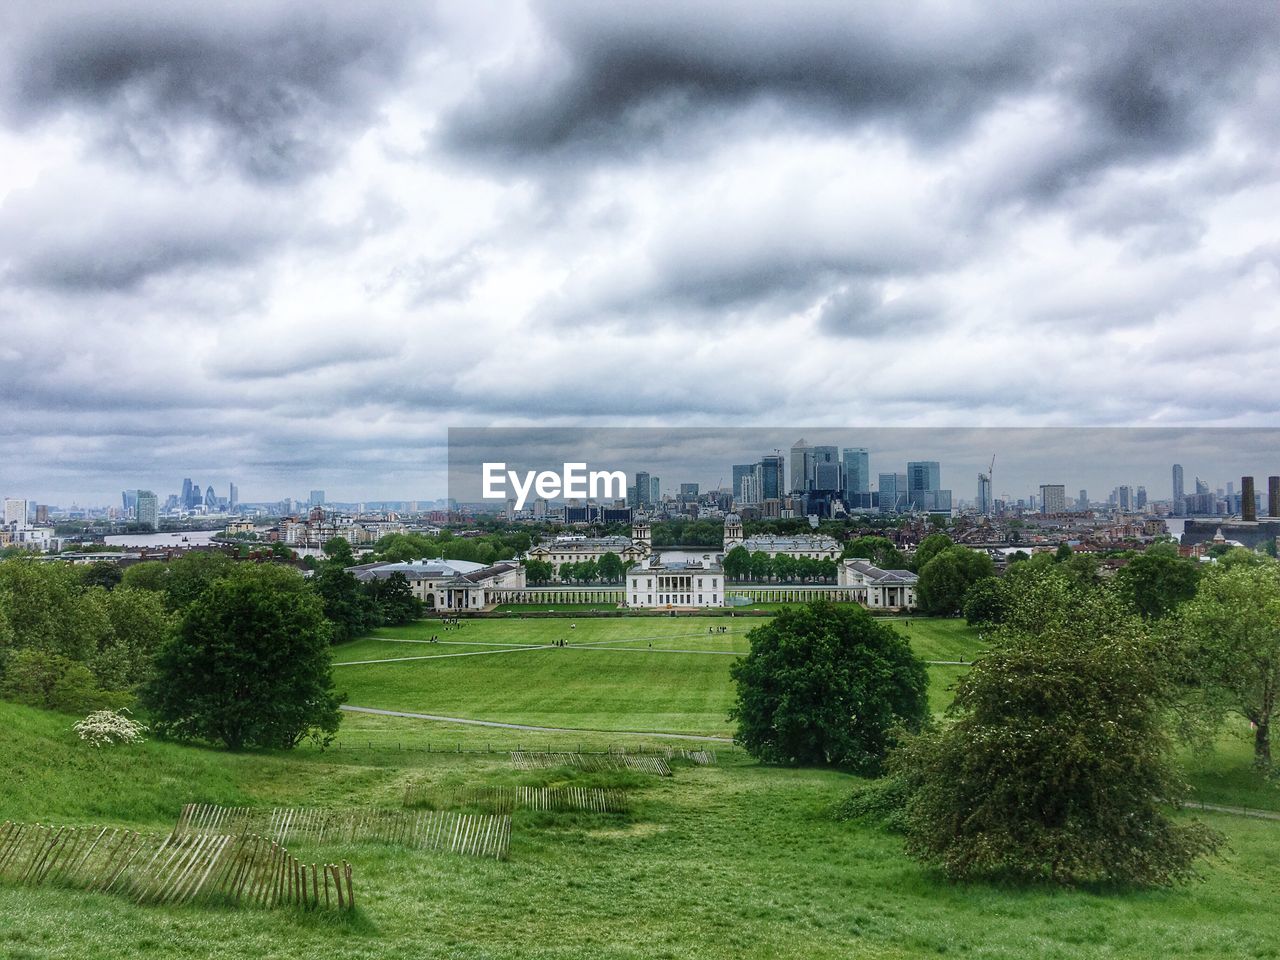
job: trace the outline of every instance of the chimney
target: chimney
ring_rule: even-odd
[[[1270,476],[1268,479],[1268,513],[1270,517],[1275,518],[1280,517],[1280,476]]]
[[[1248,522],[1257,521],[1254,481],[1253,476],[1243,476],[1241,480],[1241,515],[1243,520]]]

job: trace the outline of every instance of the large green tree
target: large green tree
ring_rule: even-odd
[[[1271,728],[1280,705],[1280,564],[1270,559],[1260,562],[1213,568],[1201,579],[1196,596],[1181,606],[1172,628],[1185,644],[1188,677],[1213,709],[1234,711],[1253,724],[1255,761],[1263,767],[1271,764]]]
[[[912,569],[919,573],[936,556],[953,546],[953,540],[945,533],[934,533],[924,538],[916,549],[912,558]]]
[[[220,741],[233,750],[251,747],[292,748],[308,735],[326,743],[338,728],[340,697],[333,693],[328,625],[320,601],[295,570],[267,565],[244,565],[228,576],[212,583],[186,610],[179,631],[158,656],[156,678],[146,687],[144,699],[154,715],[153,727],[163,735],[183,740]]]
[[[941,616],[948,616],[959,612],[969,590],[976,583],[994,575],[994,564],[987,554],[959,545],[951,545],[938,552],[920,569],[917,590],[918,605],[924,613]]]
[[[749,633],[750,652],[730,667],[738,695],[730,717],[737,722],[737,738],[753,756],[772,763],[830,765],[865,774],[878,772],[896,728],[919,729],[927,714],[927,669],[896,630],[875,620],[861,607],[820,602],[785,611]]]
[[[1115,576],[1116,583],[1136,610],[1148,619],[1159,619],[1168,615],[1181,603],[1195,596],[1200,572],[1197,561],[1179,557],[1175,548],[1154,547],[1130,560]]]
[[[746,547],[739,544],[730,549],[724,556],[723,567],[727,578],[734,581],[743,581],[749,578],[751,574],[752,562],[751,554]]]
[[[1164,884],[1192,877],[1197,860],[1217,848],[1221,837],[1201,824],[1174,819],[1170,814],[1187,789],[1176,772],[1167,726],[1173,687],[1162,657],[1142,622],[1112,590],[1074,591],[1066,577],[1042,576],[1025,581],[990,640],[993,646],[958,683],[948,721],[909,742],[893,759],[894,770],[906,785],[907,851],[956,879],[998,877],[1070,883],[1102,882]]]

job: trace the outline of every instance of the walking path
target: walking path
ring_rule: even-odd
[[[530,725],[495,721],[453,717],[366,707],[343,704],[340,709],[348,712],[416,719],[531,732],[586,734],[603,734],[622,737],[645,737],[725,743],[733,743],[731,738],[704,735],[671,733],[647,731],[620,731],[585,728],[570,728]]]

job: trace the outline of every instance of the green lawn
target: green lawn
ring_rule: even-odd
[[[347,859],[353,864],[359,910],[350,918],[248,909],[139,907],[109,895],[0,886],[0,956],[7,960],[141,960],[217,956],[231,960],[312,960],[316,957],[576,960],[580,958],[915,958],[955,955],[989,958],[1279,957],[1280,935],[1272,919],[1280,869],[1275,860],[1280,824],[1212,814],[1203,816],[1228,835],[1230,851],[1205,865],[1205,881],[1170,891],[1066,891],[949,884],[903,857],[900,839],[874,826],[836,822],[830,812],[859,780],[831,771],[781,769],[757,764],[734,746],[717,746],[720,765],[702,768],[675,762],[673,778],[511,769],[505,750],[600,750],[612,745],[665,744],[655,737],[621,737],[616,730],[728,733],[729,667],[761,620],[725,617],[475,621],[445,632],[437,621],[413,624],[338,648],[337,661],[432,658],[336,668],[339,686],[358,705],[573,728],[575,733],[529,732],[347,712],[334,749],[237,753],[160,743],[96,750],[75,740],[68,717],[0,703],[0,818],[168,830],[183,803],[397,807],[407,784],[622,782],[634,789],[635,805],[627,816],[516,813],[510,862],[496,863],[371,843],[297,850],[309,859]],[[1251,772],[1247,732],[1235,726],[1214,750],[1186,751],[1185,768],[1205,800],[1279,808],[1276,785]],[[926,660],[972,660],[981,638],[958,621],[891,620]],[[930,666],[930,705],[941,712],[965,666]],[[569,649],[544,646],[562,637]]]
[[[915,958],[954,954],[987,958],[1273,957],[1280,953],[1280,934],[1273,921],[1280,825],[1212,815],[1209,819],[1230,835],[1231,851],[1207,866],[1205,882],[1159,892],[1077,892],[947,884],[902,856],[899,839],[873,827],[834,822],[829,812],[856,780],[830,771],[770,769],[727,751],[713,769],[678,765],[671,780],[643,779],[631,815],[517,814],[509,862],[499,863],[368,843],[301,851],[309,856],[347,859],[354,865],[359,911],[351,919],[250,909],[139,907],[113,896],[54,889],[0,887],[0,955],[9,960],[142,960],[216,955],[221,958],[504,958],[636,960],[640,958]],[[104,822],[164,830],[184,801],[394,806],[407,783],[559,782],[574,775],[555,771],[515,774],[503,755],[353,749],[236,755],[156,743],[99,751],[75,742],[67,718],[0,703],[0,766],[11,775],[0,793],[0,816],[75,823]],[[377,724],[403,726],[405,739],[421,738],[427,723],[370,717]],[[460,729],[459,744],[475,748],[485,733]]]
[[[445,631],[433,620],[378,631],[378,636],[342,646],[336,653],[337,668],[337,683],[351,704],[444,716],[600,731],[638,731],[731,736],[727,714],[733,694],[728,667],[749,648],[748,631],[764,622],[758,618],[724,617],[478,620]],[[961,621],[917,619],[885,621],[904,634],[921,657],[932,660],[970,660],[982,647],[976,633]],[[931,666],[931,703],[936,711],[945,708],[949,686],[964,668]],[[566,649],[551,646],[562,639],[571,645]],[[438,636],[439,643],[420,642]]]

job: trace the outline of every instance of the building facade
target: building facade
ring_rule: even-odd
[[[628,607],[647,609],[663,609],[721,607],[725,602],[723,569],[719,564],[696,561],[663,563],[656,559],[628,570],[626,581],[625,602]]]
[[[396,573],[404,576],[415,596],[425,603],[429,611],[478,611],[486,609],[498,601],[494,591],[522,589],[525,585],[525,569],[514,561],[502,561],[488,566],[472,562],[442,558],[396,563],[373,563],[351,567],[346,570],[362,582],[377,579],[387,579]]]
[[[883,570],[866,560],[848,559],[839,564],[837,584],[841,587],[852,588],[854,600],[871,609],[894,610],[910,610],[916,607],[916,587],[919,579],[914,573],[904,570]]]

